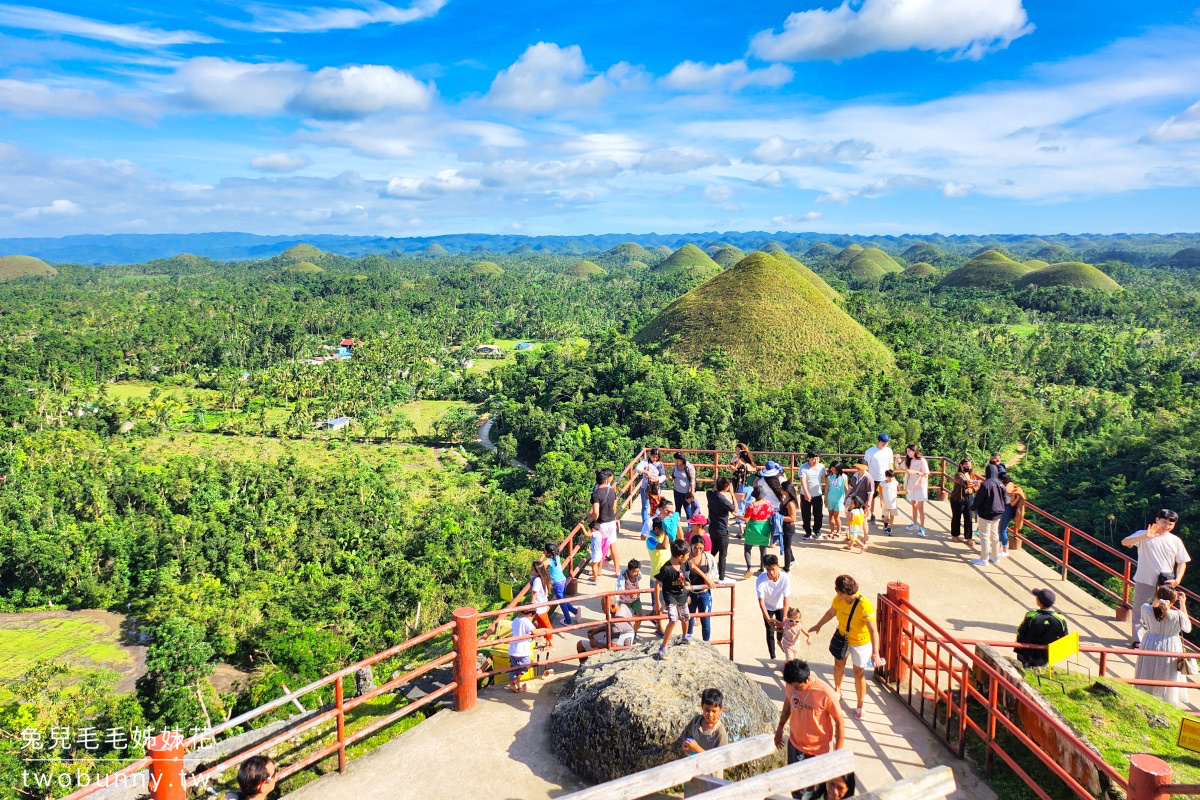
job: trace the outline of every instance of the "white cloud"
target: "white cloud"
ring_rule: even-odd
[[[64,199],[56,199],[46,206],[30,208],[14,215],[16,219],[27,220],[43,217],[70,217],[77,216],[83,213],[83,209],[77,204],[70,200]]]
[[[1142,139],[1142,143],[1160,143],[1186,141],[1200,138],[1200,102],[1196,102],[1180,114],[1171,117],[1148,132]]]
[[[788,228],[795,227],[820,218],[823,214],[818,211],[810,211],[800,215],[791,214],[772,217],[770,221],[772,225]]]
[[[679,91],[692,92],[711,92],[736,91],[749,86],[778,87],[791,81],[795,75],[791,69],[781,64],[773,64],[764,68],[751,70],[744,59],[726,63],[708,64],[704,62],[682,61],[659,81],[668,88]]]
[[[128,47],[146,47],[153,48],[184,44],[211,43],[217,41],[200,33],[188,31],[167,31],[136,24],[115,24],[45,9],[18,5],[0,4],[0,26],[51,33],[59,33],[112,43]]]
[[[821,195],[816,198],[815,202],[821,204],[840,204],[844,205],[849,203],[852,199],[850,193],[835,189],[827,193]]]
[[[858,139],[849,139],[833,142],[814,142],[806,140],[792,140],[776,135],[763,141],[748,154],[747,160],[754,163],[771,165],[795,163],[811,163],[820,164],[862,161],[870,157],[875,147],[869,142]]]
[[[66,88],[55,88],[38,83],[7,79],[0,79],[0,110],[29,114],[42,114],[69,117],[116,116],[129,116],[137,118],[146,118],[156,116],[158,112],[154,105],[148,98],[138,95],[102,94],[90,89]]]
[[[766,29],[753,37],[749,51],[759,58],[772,61],[794,61],[854,58],[875,52],[917,49],[940,52],[954,51],[963,58],[979,59],[989,52],[1007,47],[1010,42],[1033,31],[1021,0],[863,0],[859,3],[847,0],[834,10],[816,9],[791,13],[785,20],[782,33]]]
[[[434,195],[468,191],[479,188],[481,184],[478,179],[464,177],[457,169],[444,169],[432,176],[421,179],[396,176],[390,180],[383,192],[384,196],[404,198],[420,198]]]
[[[705,198],[711,202],[716,203],[723,203],[732,198],[734,192],[732,188],[726,185],[713,184],[705,187],[703,193]]]
[[[975,189],[974,184],[949,181],[942,185],[942,197],[949,199],[957,199],[966,197],[973,193]]]
[[[255,17],[250,24],[228,23],[235,27],[244,27],[254,31],[299,33],[360,28],[373,23],[404,24],[435,16],[446,4],[447,0],[418,0],[407,7],[401,7],[375,0],[367,0],[352,7],[329,7],[307,8],[302,10],[265,4],[253,4],[246,9]]]
[[[283,112],[292,98],[303,88],[309,74],[303,66],[292,62],[266,63],[251,63],[213,57],[196,57],[182,64],[170,79],[170,83],[178,87],[176,95],[181,105],[188,108],[225,113],[272,116]]]
[[[917,175],[895,175],[885,178],[880,178],[862,187],[858,192],[859,196],[868,197],[877,197],[901,191],[915,189],[920,190],[933,188],[938,184],[930,178]]]
[[[367,65],[342,68],[325,67],[312,76],[301,91],[289,103],[290,108],[321,118],[351,118],[364,116],[388,109],[413,110],[424,110],[429,107],[433,94],[433,86],[417,80],[411,74],[380,65]]]
[[[531,46],[511,65],[498,73],[484,99],[488,104],[525,113],[543,113],[563,108],[596,106],[615,87],[639,85],[642,80],[642,71],[625,62],[612,66],[606,74],[597,74],[585,63],[580,46],[559,47],[556,43],[540,42]]]
[[[258,171],[276,173],[287,173],[299,170],[311,164],[311,159],[304,155],[292,155],[284,153],[276,153],[270,155],[253,158],[250,163],[250,168]]]
[[[782,172],[778,169],[773,169],[768,172],[756,180],[755,183],[765,186],[776,186],[782,183],[784,179]]]
[[[728,166],[730,162],[727,158],[717,153],[690,147],[679,147],[651,151],[642,156],[635,166],[636,170],[665,174],[676,174],[695,170],[711,166]]]

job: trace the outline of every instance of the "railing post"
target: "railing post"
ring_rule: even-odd
[[[610,605],[609,601],[607,597],[602,597],[602,602],[604,609],[606,628],[606,649],[612,650],[614,644],[612,634],[612,629]]]
[[[1130,601],[1131,573],[1131,566],[1130,561],[1126,560],[1124,564],[1122,587],[1122,602],[1118,604],[1115,614],[1117,622],[1128,622],[1132,613],[1132,607]]]
[[[459,607],[451,613],[456,626],[454,637],[455,646],[454,677],[457,684],[454,707],[456,711],[465,711],[474,707],[477,699],[477,625],[478,611],[470,607]]]
[[[1068,575],[1068,567],[1070,547],[1070,541],[1071,527],[1064,527],[1062,555],[1061,576],[1062,580],[1066,580]]]
[[[882,635],[884,640],[885,674],[899,687],[907,677],[907,668],[902,662],[903,646],[901,642],[904,628],[901,615],[897,613],[890,613]],[[902,607],[910,601],[910,587],[903,582],[895,581],[887,583],[886,592],[887,599],[897,606]]]
[[[183,738],[178,731],[167,731],[151,738],[146,743],[146,750],[151,759],[149,774],[149,783],[151,787],[151,799],[156,800],[186,800],[187,794],[184,785],[185,774]]]
[[[343,680],[340,679],[335,682],[335,700],[337,715],[338,767],[338,772],[344,772],[346,767],[344,696]]]
[[[1128,800],[1169,800],[1169,792],[1164,788],[1172,783],[1172,769],[1169,764],[1157,757],[1146,754],[1134,754],[1130,759]]]
[[[729,656],[731,661],[735,661],[734,650],[734,641],[735,643],[734,631],[736,591],[734,590],[734,586],[729,586],[730,594],[730,614],[729,618],[730,632]]]

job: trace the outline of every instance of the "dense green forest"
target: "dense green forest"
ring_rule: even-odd
[[[84,691],[52,697],[53,666],[39,665],[10,689],[17,699],[4,708],[0,771],[7,785],[23,763],[15,732],[85,717],[188,726],[254,706],[285,681],[303,683],[445,620],[449,607],[498,603],[497,584],[525,575],[531,551],[556,541],[585,510],[594,467],[621,467],[646,444],[860,452],[882,429],[937,456],[981,455],[1024,443],[1028,454],[1015,473],[1038,504],[1109,541],[1140,527],[1161,504],[1178,509],[1185,539],[1197,531],[1197,388],[1200,383],[1200,271],[1172,265],[1170,252],[1110,247],[1046,252],[1045,241],[1011,246],[1004,258],[929,244],[887,253],[820,245],[790,254],[829,281],[813,307],[833,310],[799,324],[786,303],[765,303],[751,294],[690,293],[711,273],[635,245],[581,256],[563,253],[341,256],[308,249],[260,261],[220,263],[192,256],[103,269],[56,263],[57,273],[0,282],[0,611],[101,608],[130,615],[151,646],[136,698],[111,695],[100,675]],[[793,343],[773,357],[804,380],[766,382],[782,365],[756,363],[732,326],[695,327],[672,335],[696,338],[686,352],[642,334],[661,312],[684,295],[716,306],[705,311]],[[1088,260],[1121,289],[945,279],[955,269],[1013,261],[1032,273],[1044,265]],[[888,356],[887,369],[843,359],[819,374],[804,371],[812,348],[835,346],[850,323]],[[484,412],[493,414],[498,452],[536,467],[533,473],[503,466],[484,450],[462,448]],[[250,675],[237,693],[195,692],[219,662]],[[473,354],[477,345],[527,339],[537,347],[487,362]],[[793,271],[785,259],[759,255],[752,263]],[[335,354],[342,338],[351,338],[350,357],[310,363]],[[318,429],[321,420],[350,418],[339,430]]]

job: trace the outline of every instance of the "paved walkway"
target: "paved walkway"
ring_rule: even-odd
[[[1128,642],[1128,624],[1116,624],[1112,610],[1027,554],[1015,551],[998,565],[980,569],[969,564],[978,549],[947,539],[948,503],[931,502],[926,539],[902,530],[909,520],[902,516],[894,537],[888,538],[873,526],[867,554],[847,553],[835,542],[802,540],[794,545],[796,563],[791,570],[792,602],[803,610],[805,624],[811,626],[830,605],[836,575],[853,574],[868,597],[884,591],[889,580],[909,583],[912,603],[951,632],[965,638],[1011,640],[1025,611],[1033,606],[1030,590],[1045,585],[1059,594],[1058,606],[1086,642],[1122,647]],[[441,713],[351,764],[346,774],[325,776],[289,796],[300,799],[334,796],[368,798],[551,798],[577,788],[572,775],[555,761],[545,740],[545,722],[562,681],[532,681],[530,693],[515,699],[504,689],[486,690],[476,711],[464,714]],[[856,751],[860,785],[869,791],[943,763],[953,767],[960,788],[953,797],[962,800],[994,800],[995,794],[945,748],[904,705],[869,681],[864,720],[848,719],[847,744]],[[770,661],[752,578],[736,581],[735,660],[776,701],[782,702],[781,661]],[[623,521],[618,553],[623,562],[635,557],[647,564],[647,551],[640,538],[640,513],[637,500]],[[828,624],[806,649],[805,655],[822,677],[831,681],[832,660],[826,648],[833,630]],[[739,579],[746,573],[740,540],[735,537],[730,548],[729,575]],[[1116,674],[1132,676],[1134,663],[1128,659],[1113,658],[1108,665]],[[568,634],[555,639],[555,655],[573,651],[577,638]],[[615,579],[608,568],[598,588],[583,582],[582,592],[613,589]],[[728,639],[728,619],[714,619],[713,639]],[[713,610],[728,610],[730,590],[717,591]],[[598,601],[584,602],[585,619],[602,617]],[[846,698],[854,697],[853,680],[848,676],[842,689]],[[436,765],[438,777],[419,778]],[[642,639],[654,634],[643,624]]]

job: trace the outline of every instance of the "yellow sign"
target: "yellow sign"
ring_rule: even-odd
[[[1182,717],[1181,726],[1177,744],[1182,748],[1190,750],[1194,752],[1200,752],[1200,720],[1186,717]]]
[[[1054,665],[1071,656],[1079,653],[1079,633],[1075,631],[1049,644],[1047,653],[1049,665]]]

